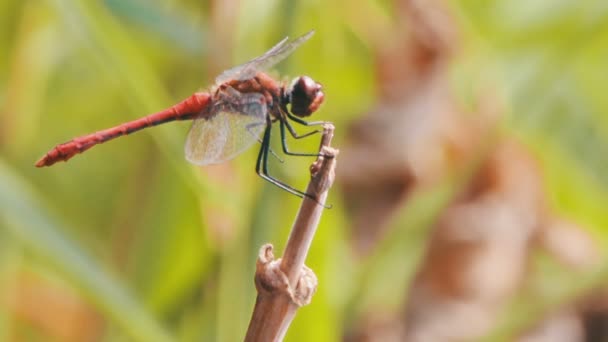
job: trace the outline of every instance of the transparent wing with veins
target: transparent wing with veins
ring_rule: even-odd
[[[203,115],[195,120],[188,134],[185,146],[186,159],[193,164],[202,165],[221,163],[235,157],[249,148],[256,142],[261,140],[260,138],[266,127],[267,107],[261,94],[253,93],[243,94],[231,88],[224,92],[223,99],[217,102],[208,114]]]
[[[287,43],[288,37],[285,38],[261,56],[258,57],[248,62],[225,71],[216,78],[216,84],[221,84],[231,80],[246,80],[252,78],[259,71],[267,70],[284,59],[288,56],[303,43],[309,39],[314,33],[314,29],[304,35]]]

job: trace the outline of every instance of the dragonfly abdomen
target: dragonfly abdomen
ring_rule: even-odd
[[[121,136],[127,135],[148,127],[154,126],[168,122],[178,120],[190,120],[201,114],[205,110],[209,103],[210,97],[208,93],[196,93],[185,100],[163,111],[129,122],[107,129],[83,136],[75,138],[65,143],[57,145],[47,153],[35,164],[37,167],[50,166],[59,161],[66,161],[76,155],[85,151],[94,146]]]

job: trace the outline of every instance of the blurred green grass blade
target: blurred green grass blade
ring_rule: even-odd
[[[50,2],[56,10],[68,33],[73,35],[81,44],[89,50],[90,56],[101,70],[108,73],[117,79],[117,86],[124,88],[126,99],[136,111],[154,112],[173,101],[160,80],[148,62],[140,47],[116,21],[105,8],[98,3],[78,0],[66,1],[51,0]]]
[[[579,273],[573,274],[571,270],[562,269],[557,281],[552,281],[552,284],[555,288],[548,293],[546,292],[541,295],[523,295],[515,300],[502,312],[501,319],[494,329],[486,336],[479,341],[489,342],[494,341],[511,341],[518,337],[521,332],[528,329],[544,319],[547,315],[556,311],[588,294],[595,289],[605,288],[608,278],[608,260],[605,256],[602,261],[593,269],[584,273]]]
[[[0,294],[4,295],[4,294],[9,293],[13,281],[16,277],[16,270],[20,262],[20,255],[10,236],[0,228]],[[9,341],[10,339],[12,326],[9,305],[0,305],[0,341]]]
[[[514,131],[523,131],[529,136],[546,136],[553,140],[601,179],[606,173],[608,163],[604,153],[608,148],[606,136],[606,116],[601,114],[607,110],[604,93],[603,80],[607,77],[604,66],[608,51],[605,47],[608,37],[608,7],[597,2],[587,2],[586,6],[576,3],[564,3],[562,10],[550,13],[538,12],[543,21],[531,21],[535,27],[508,26],[504,21],[511,17],[499,11],[500,19],[486,25],[500,29],[502,34],[487,41],[495,50],[494,58],[500,62],[508,94],[513,103],[510,118]],[[522,7],[504,2],[505,6],[520,10]],[[608,182],[604,176],[603,183]],[[545,6],[552,7],[548,2]]]
[[[104,3],[112,12],[124,18],[127,22],[136,24],[149,32],[150,35],[157,36],[164,39],[168,45],[176,47],[192,55],[203,55],[205,45],[202,38],[206,35],[203,27],[196,26],[188,23],[189,15],[185,10],[177,11],[169,11],[165,8],[155,1],[127,0],[105,0]]]
[[[605,204],[608,200],[608,192],[605,186],[605,180],[598,177],[585,164],[581,164],[570,152],[563,149],[561,144],[545,135],[539,135],[533,136],[526,136],[524,140],[529,146],[534,146],[533,151],[543,166],[547,194],[553,208],[558,212],[574,220],[582,226],[595,232],[594,238],[597,239],[598,244],[606,244],[608,240],[606,233],[606,227],[608,227],[608,214],[605,209]]]
[[[428,234],[433,223],[453,197],[458,182],[453,179],[448,179],[430,188],[415,192],[393,219],[387,234],[377,245],[373,253],[361,266],[359,270],[359,285],[352,299],[356,301],[354,312],[365,312],[379,307],[391,310],[398,310],[404,302],[409,283],[423,254]]]
[[[47,7],[37,4],[26,2],[23,7],[16,30],[14,48],[7,55],[10,59],[10,67],[6,82],[6,101],[0,101],[0,134],[4,143],[11,141],[6,146],[7,151],[12,154],[20,154],[24,149],[28,149],[33,141],[38,139],[36,135],[36,128],[44,109],[44,99],[50,77],[57,60],[59,48],[56,43],[59,38],[53,21],[49,19]],[[46,58],[40,58],[41,54]]]
[[[217,341],[236,341],[243,340],[247,327],[254,301],[254,295],[255,291],[253,279],[253,274],[254,270],[247,261],[247,255],[250,253],[246,247],[249,237],[244,234],[233,242],[232,246],[226,246],[222,253],[220,261],[218,279],[217,303],[216,321]]]
[[[457,193],[467,186],[491,151],[496,142],[497,131],[485,135],[486,144],[477,150],[474,158],[468,161],[463,167],[444,177],[433,184],[416,189],[409,196],[405,204],[395,215],[389,224],[388,233],[379,241],[369,257],[358,268],[356,277],[358,286],[352,293],[349,314],[355,316],[359,313],[372,311],[379,308],[384,310],[396,312],[401,309],[406,297],[408,287],[425,250],[429,235],[435,222]]]
[[[134,244],[130,252],[130,267],[129,274],[147,308],[159,316],[165,317],[172,314],[188,301],[189,297],[200,290],[201,280],[207,276],[213,257],[206,231],[201,227],[200,208],[195,196],[188,188],[164,181],[171,168],[165,164],[155,180],[153,188],[150,193],[154,193],[155,200],[149,202],[142,211],[142,225],[145,229]]]
[[[137,41],[129,36],[127,32],[100,3],[77,0],[64,1],[60,0],[49,0],[57,12],[61,20],[65,24],[67,33],[73,35],[88,50],[89,56],[102,73],[116,79],[116,86],[120,88],[133,112],[140,116],[152,113],[169,106],[175,102],[172,98],[138,46]],[[183,153],[175,153],[176,150],[182,151],[183,138],[179,137],[176,131],[166,127],[158,127],[151,136],[164,155],[181,177],[184,182],[194,189],[205,186],[204,181],[193,168],[188,169],[183,167]]]
[[[172,341],[171,337],[145,310],[124,287],[113,277],[104,271],[102,267],[83,250],[62,233],[59,227],[64,226],[49,214],[39,197],[33,189],[0,159],[0,221],[5,230],[17,240],[28,250],[41,259],[57,268],[98,308],[121,327],[133,340],[146,341]]]

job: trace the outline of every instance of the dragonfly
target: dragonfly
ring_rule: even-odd
[[[314,34],[313,30],[291,41],[286,37],[262,55],[222,73],[215,80],[215,84],[208,92],[196,92],[184,100],[162,111],[94,133],[78,137],[54,147],[35,163],[37,167],[50,166],[60,161],[66,161],[78,154],[104,142],[164,123],[182,120],[193,120],[185,145],[185,156],[188,161],[197,165],[205,165],[221,163],[232,159],[258,142],[261,146],[257,158],[255,172],[265,180],[292,194],[301,197],[313,197],[269,175],[267,166],[269,153],[277,156],[270,147],[271,130],[275,123],[279,124],[282,149],[286,155],[297,156],[320,156],[320,153],[303,153],[290,151],[287,145],[287,131],[294,139],[301,139],[320,132],[317,128],[303,134],[298,134],[292,123],[307,126],[323,125],[326,121],[306,121],[305,119],[318,110],[325,97],[321,85],[308,76],[299,76],[288,85],[274,79],[265,72],[286,58]]]

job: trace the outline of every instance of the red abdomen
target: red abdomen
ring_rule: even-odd
[[[59,161],[66,161],[75,155],[81,153],[94,146],[121,136],[127,135],[145,128],[172,121],[179,120],[190,120],[204,114],[210,103],[210,93],[196,93],[183,101],[163,111],[143,117],[139,119],[129,122],[107,129],[83,136],[75,138],[65,143],[58,145],[45,154],[35,165],[38,167],[50,166]]]

